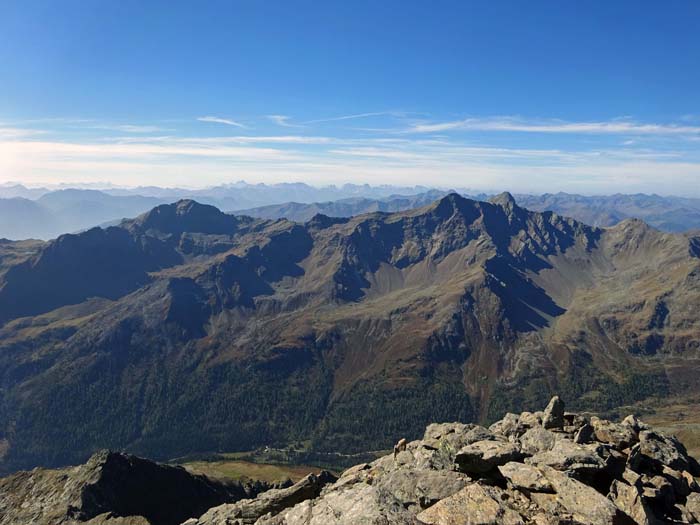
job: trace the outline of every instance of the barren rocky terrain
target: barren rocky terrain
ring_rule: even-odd
[[[393,452],[372,462],[354,465],[337,478],[325,471],[272,488],[263,484],[229,485],[187,473],[184,469],[164,466],[126,455],[106,452],[97,453],[84,465],[60,471],[35,470],[0,479],[0,525],[36,524],[185,525],[443,525],[474,524],[603,525],[679,523],[700,523],[700,466],[677,438],[661,433],[631,414],[618,422],[566,411],[563,401],[555,396],[543,411],[509,414],[489,427],[455,422],[429,425],[420,440],[399,440]]]

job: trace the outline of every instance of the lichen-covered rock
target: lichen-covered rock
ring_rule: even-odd
[[[427,510],[423,511],[417,516],[418,522],[428,525],[489,525],[493,524],[514,525],[521,525],[525,523],[523,517],[516,511],[508,507],[504,502],[507,498],[503,497],[503,492],[495,487],[487,487],[477,484],[472,484],[455,494],[442,500]]]
[[[591,525],[616,525],[631,524],[635,522],[608,499],[593,488],[586,485],[553,468],[545,466],[539,468],[551,484],[557,496],[557,503],[571,513],[577,521]]]
[[[564,410],[565,406],[562,400],[558,396],[554,396],[550,401],[544,411],[543,420],[543,426],[548,429],[555,428],[560,428],[564,426]]]
[[[458,470],[465,473],[478,475],[487,473],[492,471],[497,467],[505,464],[511,461],[518,461],[524,456],[517,445],[509,442],[485,440],[468,445],[459,450],[455,458],[455,462]]]
[[[531,464],[548,466],[560,471],[571,473],[582,474],[597,472],[606,469],[606,463],[602,456],[597,444],[580,445],[568,440],[557,440],[551,450],[537,454],[524,460]]]
[[[624,449],[629,447],[638,441],[637,432],[635,432],[632,426],[625,424],[619,424],[604,420],[597,417],[592,417],[590,423],[593,428],[596,440],[602,443],[606,443],[614,445],[619,449]]]
[[[417,524],[414,513],[403,507],[401,503],[368,483],[363,482],[336,489],[329,490],[316,500],[307,500],[274,516],[264,516],[258,520],[257,525],[344,525],[361,524],[402,525]],[[219,522],[217,525],[239,525],[232,520]]]
[[[552,450],[558,438],[556,434],[539,426],[528,430],[521,436],[519,440],[522,451],[527,454],[532,455]]]
[[[544,475],[537,467],[522,463],[514,462],[510,462],[498,468],[502,476],[508,480],[512,486],[518,489],[523,489],[532,492],[554,492],[553,486]]]

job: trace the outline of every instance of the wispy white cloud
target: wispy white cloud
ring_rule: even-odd
[[[203,117],[198,117],[197,120],[201,122],[213,123],[217,123],[242,128],[248,127],[239,122],[230,119],[213,116],[205,116]]]
[[[153,125],[118,124],[97,124],[97,125],[86,126],[91,129],[99,129],[117,131],[125,133],[143,134],[167,131],[173,131],[159,126]]]
[[[282,127],[301,128],[305,126],[299,124],[295,124],[291,122],[291,117],[283,115],[267,115],[266,118],[270,120],[276,124]]]
[[[416,184],[483,189],[501,188],[516,191],[655,191],[661,179],[669,181],[669,192],[700,196],[700,151],[692,143],[677,139],[700,140],[700,134],[690,132],[697,127],[668,125],[673,131],[652,134],[648,125],[658,129],[659,124],[641,124],[629,119],[590,123],[563,122],[551,120],[529,121],[507,117],[471,120],[471,125],[497,130],[563,128],[570,134],[573,126],[591,133],[594,126],[604,129],[608,139],[570,136],[549,140],[531,140],[527,137],[466,137],[447,132],[385,133],[320,133],[308,136],[293,131],[257,136],[246,130],[235,136],[210,136],[156,135],[124,129],[118,138],[106,132],[87,135],[83,132],[63,135],[55,126],[43,126],[47,131],[24,128],[17,123],[0,125],[0,180],[19,180],[29,183],[55,183],[68,180],[87,182],[97,180],[125,184],[191,185],[194,180],[200,185],[215,184],[243,178],[252,182],[302,181],[321,184],[352,182]],[[616,137],[610,128],[625,129],[635,126],[645,130],[637,133],[621,132]]]
[[[403,131],[410,133],[428,133],[443,132],[452,130],[475,131],[548,133],[569,134],[611,134],[634,135],[685,135],[700,134],[700,126],[672,124],[642,123],[621,119],[593,122],[570,122],[558,120],[528,120],[511,117],[494,117],[492,118],[468,118],[460,120],[429,123],[423,122],[414,124]]]
[[[30,137],[44,134],[46,132],[43,130],[31,129],[24,128],[10,127],[4,127],[0,126],[0,140],[13,139],[26,138]]]
[[[306,121],[305,124],[323,123],[348,120],[359,119],[381,116],[398,116],[402,114],[396,112],[392,112],[384,111],[382,112],[371,112],[356,114],[332,117],[328,118],[317,119]]]

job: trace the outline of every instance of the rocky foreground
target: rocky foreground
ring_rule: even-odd
[[[141,515],[129,514],[129,505],[113,506],[118,499],[105,497],[132,484],[126,460],[144,462],[135,457],[102,453],[102,457],[119,458],[121,476],[112,487],[104,479],[82,480],[81,491],[76,491],[76,477],[65,474],[52,480],[54,489],[46,492],[46,470],[17,474],[0,481],[0,525],[27,523],[104,523],[116,525],[171,525],[186,511],[193,517],[181,521],[187,525],[390,525],[397,524],[436,525],[519,524],[564,525],[700,523],[700,467],[676,438],[658,433],[632,415],[617,423],[593,417],[565,412],[563,403],[555,396],[543,412],[510,414],[487,428],[474,424],[448,423],[428,425],[423,439],[410,442],[400,441],[393,454],[348,469],[337,479],[326,472],[308,476],[292,486],[273,488],[255,496],[255,488],[228,488],[200,476],[191,476],[181,469],[149,463],[162,478],[150,484],[142,468],[138,479],[140,500],[180,507],[178,512],[141,503]],[[178,494],[163,495],[166,474],[180,477],[169,488]],[[66,507],[65,493],[73,494],[74,501]],[[44,479],[44,490],[37,490],[38,478]]]

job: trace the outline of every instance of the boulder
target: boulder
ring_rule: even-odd
[[[414,512],[407,509],[388,494],[369,484],[362,482],[340,488],[332,487],[323,493],[322,497],[312,500],[308,500],[282,511],[276,515],[267,515],[260,518],[255,525],[342,525],[365,524],[404,525],[416,523]],[[234,521],[216,523],[216,525],[240,525]]]
[[[468,445],[460,449],[455,457],[455,463],[459,471],[469,474],[482,475],[491,472],[497,467],[505,464],[511,461],[518,461],[524,457],[518,446],[512,443],[508,442],[485,440]]]
[[[521,450],[525,453],[531,455],[551,450],[554,446],[557,440],[557,435],[552,432],[541,427],[537,426],[526,431],[519,439]]]
[[[537,412],[533,413],[527,411],[520,414],[519,419],[519,423],[522,427],[526,428],[532,428],[536,426],[541,426],[542,424],[543,412]]]
[[[700,523],[700,492],[693,492],[687,497],[685,507],[689,511],[696,521]]]
[[[506,498],[501,497],[503,493],[495,487],[487,487],[477,484],[472,484],[450,497],[443,500],[417,515],[418,522],[427,525],[490,525],[494,524],[511,525],[520,525],[525,523],[521,515],[516,511],[510,508],[503,503]]]
[[[502,475],[515,488],[532,492],[555,492],[551,484],[538,468],[534,466],[522,463],[514,462],[510,462],[497,468]]]
[[[496,422],[489,427],[489,430],[495,434],[500,434],[507,437],[518,437],[528,429],[520,423],[520,419],[518,415],[511,413],[507,413],[502,420]]]
[[[596,417],[592,417],[590,423],[593,428],[596,440],[602,443],[607,443],[612,445],[621,450],[626,449],[638,441],[637,434],[630,426],[622,424],[617,424],[607,420],[601,419]]]
[[[418,508],[425,508],[457,492],[471,482],[470,478],[465,474],[449,470],[413,469],[402,468],[388,472],[381,476],[373,483],[379,490],[390,494],[406,508],[414,506]]]
[[[587,423],[578,429],[574,436],[574,442],[578,444],[583,444],[588,443],[593,440],[595,434],[593,426]]]
[[[593,444],[587,445],[579,445],[567,440],[557,440],[551,450],[537,454],[525,460],[529,464],[552,467],[553,469],[574,474],[587,474],[597,472],[606,469],[606,463],[598,451],[598,445]]]
[[[638,472],[645,470],[654,469],[659,472],[664,465],[678,471],[687,471],[696,476],[700,475],[700,467],[695,459],[689,456],[684,446],[674,436],[667,436],[651,430],[644,430],[639,433],[639,443],[632,448],[629,459],[629,464],[632,469]]]
[[[564,409],[565,407],[563,401],[558,396],[554,396],[550,401],[544,411],[543,420],[543,425],[545,429],[558,428],[562,428],[564,425]]]
[[[222,525],[230,522],[239,525],[253,525],[261,517],[267,514],[274,515],[301,502],[312,499],[318,496],[325,485],[333,482],[337,479],[327,471],[323,471],[317,475],[310,474],[290,487],[282,489],[272,489],[261,494],[255,499],[245,499],[232,504],[226,504],[211,508],[198,519],[193,525]]]
[[[556,502],[567,510],[578,522],[590,525],[633,525],[634,521],[608,499],[593,488],[568,476],[564,473],[544,465],[540,470],[552,486],[556,494]]]
[[[621,510],[630,517],[639,525],[652,525],[656,523],[655,517],[648,504],[642,496],[642,492],[638,486],[631,486],[619,480],[614,480],[610,489],[609,497],[614,504]]]
[[[625,425],[631,428],[634,432],[638,434],[641,430],[649,430],[650,427],[646,424],[633,415],[629,415],[622,420],[621,424]]]

